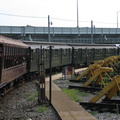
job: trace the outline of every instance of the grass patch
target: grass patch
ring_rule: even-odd
[[[79,91],[75,89],[63,89],[63,92],[67,94],[70,98],[77,102],[80,101],[81,101],[83,100],[79,97],[80,95]]]
[[[27,98],[27,101],[31,101],[37,99],[34,97],[31,97]]]
[[[31,93],[26,93],[27,96],[31,96],[33,94]]]
[[[32,92],[34,93],[29,93],[25,94],[29,97],[26,98],[27,101],[31,101],[36,99],[38,96],[38,92]]]
[[[33,95],[34,97],[38,97],[38,92],[34,92]]]
[[[95,111],[90,111],[89,113],[93,115],[95,115],[99,112]]]
[[[44,106],[46,105],[41,105],[41,107],[40,105],[37,111],[37,112],[42,113],[48,110],[48,107]]]
[[[89,94],[88,93],[79,91],[79,95],[85,97],[87,97]]]
[[[71,79],[75,79],[76,77],[77,76],[73,75],[72,74]]]

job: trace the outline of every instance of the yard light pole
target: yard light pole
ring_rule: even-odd
[[[117,13],[117,29],[118,27],[118,14],[120,11],[120,9]]]

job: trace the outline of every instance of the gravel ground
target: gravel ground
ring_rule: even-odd
[[[45,108],[48,108],[43,112],[38,110],[43,107],[40,105],[38,105],[37,100],[36,91],[34,81],[30,81],[32,82],[28,82],[21,86],[16,89],[13,90],[3,98],[1,99],[0,100],[0,120],[60,120],[60,119],[55,110],[49,105],[45,105]],[[107,113],[99,113],[96,111],[92,111],[88,110],[88,112],[89,112],[99,120],[120,120],[120,116],[119,114]],[[53,81],[61,88],[68,88],[68,84],[74,84],[68,81],[70,80],[61,79],[60,79]],[[82,97],[83,100],[87,102],[88,101],[93,97],[93,94],[88,93],[88,96],[86,97]]]
[[[38,105],[37,101],[37,97],[36,92],[34,81],[30,81],[32,82],[28,82],[21,86],[13,90],[3,98],[0,101],[0,120],[60,120],[60,119],[56,112],[52,107],[53,106],[47,105],[44,106]],[[45,111],[43,113],[42,111],[45,107]]]
[[[120,114],[108,113],[110,112],[106,113],[99,113],[96,111],[92,111],[88,110],[88,112],[92,114],[97,120],[120,120]],[[54,81],[61,89],[65,88],[69,88],[68,87],[71,83],[73,86],[73,82],[69,82],[69,80],[59,79]],[[84,97],[82,95],[83,102],[88,102],[94,95],[90,93],[86,93],[89,95]],[[74,83],[77,84],[78,86],[78,83]]]

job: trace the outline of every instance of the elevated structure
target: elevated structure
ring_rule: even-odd
[[[120,28],[93,28],[91,31],[91,28],[85,27],[80,28],[74,27],[52,27],[51,26],[50,31],[51,42],[57,42],[74,43],[111,43],[120,44]],[[43,27],[25,26],[0,26],[0,34],[3,35],[17,39],[31,40],[40,41],[48,41],[48,27]],[[93,35],[93,40],[91,40],[91,35]]]

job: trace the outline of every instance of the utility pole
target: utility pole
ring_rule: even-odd
[[[49,88],[49,104],[51,104],[52,100],[52,46],[50,46],[49,49],[49,56],[50,54],[49,59],[49,65],[50,71],[50,75]]]
[[[95,43],[93,41],[93,21],[91,19],[91,43]]]
[[[117,29],[118,27],[118,14],[120,11],[120,9],[117,13]]]
[[[78,0],[77,1],[77,28],[79,28],[79,19],[78,8]]]
[[[50,42],[50,16],[48,14],[48,42]]]

